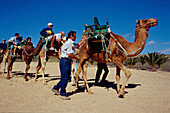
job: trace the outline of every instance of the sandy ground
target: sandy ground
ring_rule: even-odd
[[[67,92],[70,96],[71,100],[65,101],[67,100],[61,100],[59,96],[55,95],[51,90],[54,85],[57,84],[60,78],[59,67],[57,63],[47,63],[46,72],[46,79],[49,83],[47,85],[43,85],[42,77],[40,72],[39,77],[37,82],[34,81],[35,68],[37,64],[36,62],[31,63],[31,69],[29,70],[30,76],[28,82],[24,81],[23,76],[25,68],[25,62],[15,62],[13,68],[13,74],[12,72],[13,77],[9,81],[5,78],[0,77],[0,112],[43,112],[74,113],[170,113],[170,73],[168,72],[156,71],[158,72],[151,72],[142,70],[130,69],[132,75],[128,82],[127,86],[125,90],[126,94],[124,98],[118,98],[115,88],[116,88],[115,68],[109,68],[109,74],[107,78],[109,84],[105,87],[97,86],[93,86],[96,70],[96,66],[89,66],[88,71],[88,82],[91,87],[91,90],[95,93],[90,95],[84,89],[84,84],[82,80],[80,82],[83,90],[77,91],[75,86],[72,86],[70,82],[67,87]],[[121,84],[125,78],[124,73],[121,73]]]

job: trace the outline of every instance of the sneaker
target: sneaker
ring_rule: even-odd
[[[97,82],[94,83],[95,86],[99,86],[100,84]]]
[[[70,100],[70,98],[66,96],[61,96],[60,98],[64,100]]]
[[[56,48],[52,47],[48,50],[56,50],[54,49]]]
[[[106,80],[102,80],[101,79],[100,84],[103,86],[107,85],[107,81]]]
[[[58,52],[57,48],[56,50],[55,48],[55,52]]]
[[[56,94],[54,95],[60,95],[60,92],[58,90],[54,89],[51,90]]]

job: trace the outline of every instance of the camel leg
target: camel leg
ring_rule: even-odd
[[[48,55],[45,60],[45,57],[41,57],[41,64],[42,70],[42,74],[44,85],[47,85],[47,81],[45,79],[45,75],[44,77],[45,73],[45,67],[48,60]]]
[[[78,83],[79,78],[79,74],[80,74],[82,70],[81,63],[79,63],[79,65],[76,75],[76,84],[78,89],[79,87],[79,81]]]
[[[71,78],[72,86],[73,86],[77,85],[75,84],[74,75],[75,70],[72,66],[71,74]]]
[[[93,94],[93,92],[91,91],[87,82],[87,73],[88,61],[86,61],[86,62],[83,66],[83,72],[82,77],[85,83],[85,85],[89,94]]]
[[[117,92],[120,92],[120,69],[117,65],[116,68],[116,75],[117,87]]]
[[[27,77],[28,70],[30,69],[30,64],[32,60],[26,60],[25,58],[26,67],[24,77],[25,81],[28,81],[29,79]]]
[[[115,64],[117,66],[125,73],[126,77],[126,79],[123,84],[119,92],[118,91],[118,96],[121,97],[125,96],[124,95],[124,90],[128,80],[130,78],[131,74],[129,70],[127,70],[127,69],[120,60],[116,59],[117,60],[114,59],[113,61]],[[119,76],[119,78],[120,78],[120,77]],[[118,90],[119,90],[119,89],[118,88]]]
[[[41,68],[42,67],[38,65],[36,68],[36,72],[34,80],[36,82],[37,81],[37,77],[38,73]]]
[[[12,58],[11,56],[8,60],[7,75],[7,79],[10,79],[10,75],[12,71],[12,66],[16,58],[12,59]]]
[[[10,51],[9,53],[9,50],[7,50],[4,55],[3,57],[2,66],[3,69],[1,70],[3,70],[2,75],[4,77],[6,67],[6,63],[8,59]]]
[[[34,81],[37,81],[37,77],[38,73],[41,68],[41,60],[39,55],[39,59],[38,64],[36,67],[36,72],[35,76]]]

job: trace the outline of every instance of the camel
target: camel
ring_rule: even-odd
[[[24,77],[25,81],[28,81],[27,75],[28,71],[30,68],[30,64],[33,58],[33,56],[34,56],[38,55],[40,51],[45,43],[40,40],[38,43],[37,47],[35,48],[34,49],[33,45],[27,44],[25,47],[24,45],[21,55],[20,59],[21,58],[25,61],[26,65],[26,67]],[[7,72],[7,79],[10,79],[10,73],[12,70],[12,66],[16,59],[16,57],[12,57],[9,53],[6,60],[8,61]],[[4,58],[3,64],[5,64],[5,60]],[[5,71],[5,67],[4,65],[4,69]],[[10,51],[9,49],[8,51]]]
[[[61,56],[61,50],[60,52],[61,49],[58,50],[58,52],[55,52],[51,50],[47,50],[47,52],[45,47],[40,51],[38,61],[38,65],[36,67],[36,72],[34,80],[37,81],[37,76],[40,69],[42,68],[42,72],[43,82],[45,86],[47,83],[47,81],[45,81],[45,76],[44,78],[45,73],[45,69],[46,65],[47,62],[51,55],[52,56],[56,57],[59,61],[61,57],[60,54]],[[72,78],[71,77],[72,82],[72,85],[74,85],[74,73],[75,69],[73,67],[71,76]],[[61,46],[58,48],[62,48],[61,47],[65,42],[67,40],[62,40],[62,43],[58,46]],[[49,44],[47,48],[51,47],[49,46]],[[77,49],[76,51],[78,51]]]
[[[4,54],[2,59],[1,60],[0,64],[1,62],[2,64],[3,69],[2,67],[3,70],[2,71],[3,78],[4,76],[4,75],[6,67],[6,63],[10,54],[10,49],[7,49]]]
[[[137,20],[136,23],[137,23],[135,31],[135,41],[132,43],[127,41],[126,39],[119,35],[115,34],[112,32],[110,32],[110,38],[109,42],[110,48],[110,53],[108,53],[108,56],[112,63],[113,62],[116,66],[116,73],[117,89],[118,97],[124,97],[125,93],[124,92],[125,87],[129,78],[130,78],[131,74],[129,70],[124,66],[123,61],[128,57],[132,57],[138,55],[144,49],[146,40],[148,36],[148,32],[150,28],[151,27],[155,26],[158,24],[158,20],[154,18],[149,18],[151,19],[145,19]],[[90,58],[97,62],[106,63],[107,61],[106,56],[106,52],[97,51],[99,50],[97,46],[95,46],[95,42],[90,45],[88,41],[86,41],[79,49],[79,53],[80,59],[79,66],[78,70],[76,74],[77,87],[79,88],[78,79],[78,73],[79,75],[82,70],[82,77],[85,83],[87,90],[89,94],[93,94],[93,93],[90,89],[87,82],[87,78],[86,73],[87,75],[87,69],[89,57]],[[120,72],[121,70],[125,73],[126,79],[123,83],[122,87],[120,89]],[[82,38],[83,40],[86,36],[87,38],[87,29],[85,32],[83,32]]]
[[[45,47],[40,51],[39,55],[38,66],[37,64],[36,70],[35,79],[33,80],[37,81],[37,76],[40,69],[42,68],[42,74],[44,85],[48,84],[47,83],[47,80],[46,82],[44,76],[45,72],[45,67],[47,62],[51,55],[52,56],[53,56],[59,59],[60,59],[60,50],[59,48],[59,52],[56,52],[49,50],[46,51]]]

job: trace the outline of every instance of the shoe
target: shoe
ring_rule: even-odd
[[[99,86],[100,84],[97,82],[94,83],[95,86]]]
[[[103,86],[107,85],[106,80],[101,80],[100,82],[101,86]]]
[[[56,50],[54,49],[56,48],[52,47],[48,50]]]
[[[54,95],[60,95],[60,92],[58,90],[54,89],[51,90],[56,94]]]
[[[20,57],[20,55],[12,55],[15,57]]]
[[[56,50],[55,48],[55,52],[58,52],[57,48]]]
[[[61,96],[60,98],[64,100],[70,100],[70,98],[66,96]]]

